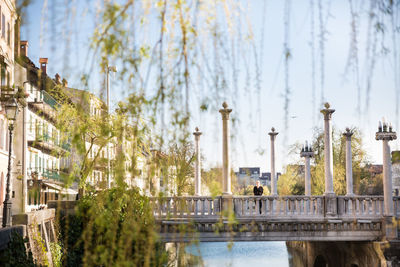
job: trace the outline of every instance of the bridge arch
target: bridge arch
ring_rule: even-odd
[[[328,264],[324,256],[320,255],[318,255],[315,259],[313,266],[316,267],[327,267],[328,265]]]

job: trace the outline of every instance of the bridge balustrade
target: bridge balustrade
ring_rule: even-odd
[[[297,217],[301,216],[314,217],[324,217],[324,207],[323,196],[313,196],[309,197],[303,196],[286,196],[280,197],[266,196],[262,197],[246,196],[234,196],[234,209],[236,217],[260,217],[265,216],[281,218],[284,217]]]
[[[382,217],[384,214],[384,201],[383,196],[351,196],[353,197],[345,196],[338,196],[338,214],[344,217]]]
[[[220,199],[204,196],[187,196],[183,197],[166,197],[158,198],[156,197],[150,198],[150,202],[154,208],[154,216],[157,218],[179,218],[200,217],[204,216],[211,217],[215,217],[219,215],[220,207]]]
[[[237,218],[260,217],[296,219],[299,218],[309,219],[322,218],[326,216],[326,198],[323,196],[233,196],[233,210]],[[154,208],[154,216],[157,218],[180,218],[201,217],[208,218],[217,217],[222,209],[220,197],[213,198],[208,196],[184,196],[180,197],[154,197],[149,199]],[[383,217],[384,213],[384,203],[383,196],[336,196],[336,216],[344,218],[372,218],[370,219]],[[394,210],[395,216],[400,217],[400,197],[394,197]]]

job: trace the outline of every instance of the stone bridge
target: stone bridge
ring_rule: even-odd
[[[305,159],[305,196],[279,196],[277,189],[277,179],[275,169],[275,143],[278,133],[273,126],[270,133],[271,183],[271,196],[232,196],[231,185],[229,146],[229,115],[232,109],[224,102],[220,111],[222,118],[222,196],[214,198],[201,196],[200,137],[202,133],[196,128],[194,133],[196,158],[194,183],[196,196],[176,197],[150,198],[154,209],[154,215],[158,224],[161,237],[165,242],[185,242],[193,240],[204,241],[364,241],[399,240],[397,222],[400,216],[400,203],[399,198],[393,196],[390,150],[389,141],[395,140],[397,136],[390,124],[384,121],[379,123],[375,139],[382,142],[383,154],[383,196],[364,196],[354,195],[353,186],[351,140],[353,133],[348,127],[343,133],[346,145],[346,196],[337,196],[334,191],[333,182],[333,160],[331,119],[334,111],[327,102],[321,112],[324,118],[324,172],[325,188],[323,196],[311,196],[311,183],[310,160],[314,155],[313,147],[306,142],[299,155]]]
[[[395,216],[384,216],[384,196],[338,196],[334,197],[318,196],[263,196],[259,197],[245,196],[227,196],[213,197],[190,196],[188,197],[173,197],[151,198],[150,201],[154,208],[154,213],[162,240],[166,242],[215,241],[378,241],[390,237],[394,239],[398,239],[397,226],[393,221],[400,218],[400,197],[393,197]]]

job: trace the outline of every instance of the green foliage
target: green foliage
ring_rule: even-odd
[[[304,175],[302,172],[302,166],[297,164],[292,164],[294,165],[287,165],[284,172],[279,178],[277,184],[278,191],[279,195],[304,195]]]
[[[47,256],[47,252],[48,252],[46,248],[45,241],[42,237],[38,229],[39,229],[38,224],[35,222],[32,226],[27,226],[31,228],[31,237],[33,241],[33,245],[31,249],[34,250],[35,260],[36,260],[38,264],[46,266],[50,265]]]
[[[15,232],[12,232],[11,237],[11,241],[9,242],[8,247],[0,252],[0,266],[9,267],[32,267],[41,266],[35,264],[32,257],[32,253],[26,251],[25,245],[28,241],[27,237],[25,240],[22,236]]]
[[[50,245],[50,250],[52,257],[52,259],[53,267],[61,267],[62,265],[62,248],[60,244],[53,242],[51,242]]]
[[[253,196],[254,194],[254,186],[256,185],[248,185],[245,187],[239,188],[235,193],[235,194],[240,195],[248,195]],[[268,187],[266,186],[262,186],[263,188],[263,195],[265,196],[270,194],[270,191]]]
[[[352,139],[352,155],[354,192],[360,194],[367,194],[367,188],[373,187],[373,192],[379,192],[379,177],[373,178],[368,170],[369,166],[369,160],[365,150],[363,149],[361,132],[354,127]],[[315,129],[314,138],[312,145],[314,152],[314,163],[311,167],[312,195],[321,195],[325,192],[324,151],[324,132],[320,129]],[[293,164],[288,165],[278,181],[278,188],[279,194],[286,195],[300,195],[304,194],[304,164],[302,159]],[[336,194],[341,195],[346,194],[345,159],[345,139],[341,133],[333,129],[333,146],[334,190]],[[297,154],[301,149],[300,145],[296,144],[291,150],[291,154]]]
[[[88,195],[81,199],[75,216],[62,217],[60,225],[62,232],[62,236],[64,252],[63,265],[68,266],[157,266],[168,264],[168,255],[164,250],[163,246],[158,240],[155,230],[155,226],[151,212],[152,210],[146,197],[140,195],[137,189],[126,190],[118,187],[113,189],[102,191],[94,195]]]

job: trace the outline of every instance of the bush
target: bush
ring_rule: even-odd
[[[27,237],[24,239],[21,235],[16,232],[12,232],[11,236],[11,240],[6,249],[0,252],[0,266],[9,267],[32,267],[39,266],[34,263],[31,252],[27,253],[25,245],[28,241]]]
[[[165,251],[163,244],[158,241],[157,235],[155,229],[155,224],[148,199],[140,194],[136,189],[128,190],[116,188],[99,192],[95,195],[87,196],[79,200],[78,210],[75,215],[71,215],[60,218],[60,231],[64,255],[62,261],[64,266],[158,266],[167,264],[168,260],[168,255]]]

